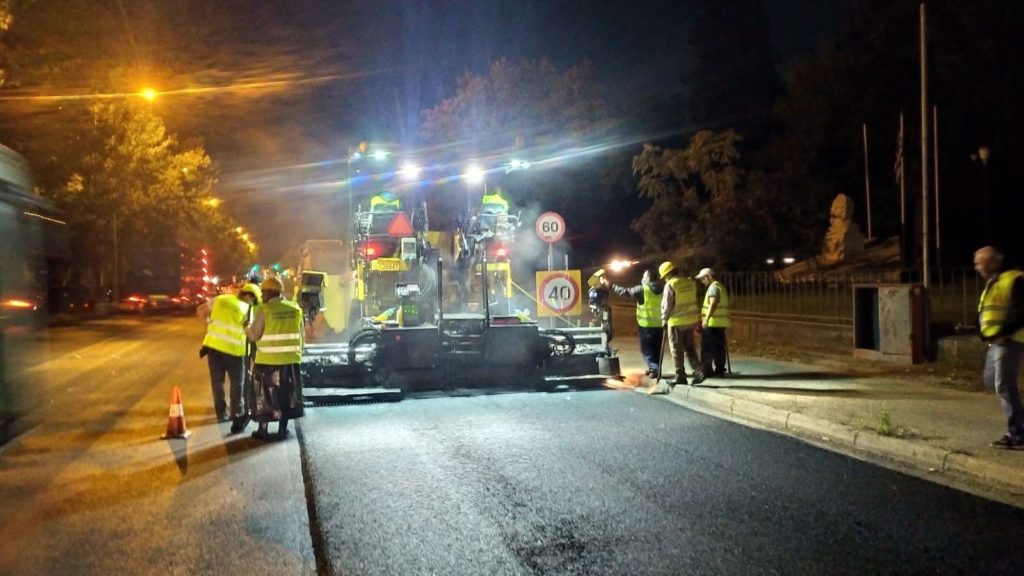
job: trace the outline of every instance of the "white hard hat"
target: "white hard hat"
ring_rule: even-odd
[[[714,271],[710,268],[702,268],[699,272],[695,277],[695,279],[702,279],[709,276],[714,277]]]

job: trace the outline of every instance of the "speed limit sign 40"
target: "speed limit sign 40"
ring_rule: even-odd
[[[549,243],[553,243],[559,241],[563,236],[565,232],[565,223],[563,218],[556,212],[545,212],[538,217],[535,226],[535,230],[539,238],[543,241]]]
[[[564,270],[562,271],[540,271],[536,273],[538,309],[538,316],[576,316],[581,314],[580,270]]]

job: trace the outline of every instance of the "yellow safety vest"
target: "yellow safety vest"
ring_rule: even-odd
[[[1018,270],[1009,270],[999,274],[995,279],[988,282],[979,300],[979,318],[980,332],[983,337],[991,337],[998,333],[1005,321],[1011,304],[1011,294],[1014,282],[1024,273]],[[1017,342],[1024,342],[1024,327],[1011,334],[1009,338]]]
[[[269,365],[287,365],[300,363],[301,359],[303,331],[302,309],[293,302],[281,299],[277,299],[257,307],[257,312],[262,311],[264,318],[264,331],[257,343],[256,364]]]
[[[638,302],[636,308],[636,315],[638,326],[648,328],[655,328],[661,326],[660,310],[663,295],[654,293],[649,286],[645,285],[643,287],[644,302],[642,304]]]
[[[227,354],[240,357],[246,354],[246,337],[244,329],[244,321],[249,310],[249,305],[233,294],[223,294],[216,297],[212,300],[210,319],[208,319],[207,332],[203,341],[203,345]]]
[[[696,285],[693,280],[677,276],[667,280],[667,284],[674,292],[674,306],[669,315],[668,324],[671,327],[688,326],[695,325],[700,322],[700,318],[697,306],[697,294]]]
[[[482,197],[481,204],[485,209],[495,213],[507,214],[509,206],[508,201],[502,196],[498,194],[487,194]]]
[[[716,280],[709,285],[709,291],[712,286],[717,286],[718,290],[718,304],[715,310],[715,315],[707,320],[707,315],[710,307],[709,294],[705,293],[701,314],[702,318],[706,318],[708,327],[719,328],[727,328],[731,327],[729,303],[729,298],[725,288],[721,283]]]

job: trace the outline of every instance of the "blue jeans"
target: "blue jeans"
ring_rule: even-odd
[[[640,350],[647,365],[648,369],[656,373],[660,369],[659,362],[661,359],[661,351],[663,335],[663,329],[660,327],[638,327]]]
[[[999,396],[1002,409],[1007,418],[1008,433],[1012,438],[1017,439],[1024,437],[1024,411],[1022,407],[1018,383],[1021,361],[1021,357],[1024,346],[1018,342],[1009,340],[1000,344],[991,344],[986,355],[986,359],[984,371],[984,382],[986,386],[994,389]]]

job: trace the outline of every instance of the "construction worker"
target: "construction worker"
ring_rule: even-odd
[[[986,283],[979,300],[978,313],[978,323],[981,340],[988,343],[983,374],[984,385],[994,389],[999,396],[1002,409],[1007,419],[1007,433],[991,443],[992,447],[1003,449],[1024,449],[1024,408],[1021,401],[1018,380],[1024,341],[1024,274],[1019,270],[1004,270],[1004,255],[991,245],[975,251],[974,268]]]
[[[507,215],[509,210],[509,202],[505,199],[501,188],[496,187],[482,196],[480,214],[492,214],[496,215],[500,214]]]
[[[727,363],[726,352],[726,329],[731,326],[729,302],[729,296],[723,284],[715,279],[714,272],[711,268],[702,268],[695,279],[701,281],[707,289],[705,294],[701,311],[701,349],[702,373],[706,376],[712,376],[720,377],[725,375]]]
[[[696,283],[689,278],[681,276],[672,262],[667,261],[658,266],[659,277],[666,282],[661,305],[661,317],[663,325],[667,328],[670,346],[675,366],[675,379],[665,382],[659,381],[657,386],[647,392],[652,393],[668,393],[672,386],[687,383],[684,361],[684,352],[693,373],[693,384],[699,384],[704,380],[695,346],[694,331],[701,321],[697,306],[697,294]]]
[[[371,198],[370,203],[370,212],[397,212],[401,210],[401,200],[393,193],[387,190],[383,190]]]
[[[605,274],[601,274],[599,282],[621,296],[628,296],[636,302],[636,316],[640,349],[648,368],[644,374],[656,378],[660,373],[661,348],[663,337],[663,328],[660,314],[663,290],[663,285],[652,277],[651,269],[645,269],[640,284],[632,287],[625,287],[609,282]]]
[[[278,421],[277,433],[274,438],[280,440],[288,437],[288,421],[304,415],[300,367],[303,340],[303,316],[301,308],[293,302],[282,298],[283,285],[277,278],[266,278],[261,285],[264,303],[257,307],[251,324],[246,331],[248,335],[257,345],[253,379],[255,401],[251,411],[252,419],[259,423],[258,429],[253,433],[253,437],[264,440],[271,439],[268,431],[269,421]]]
[[[215,411],[219,422],[232,421],[232,433],[239,433],[247,423],[247,412],[244,400],[245,363],[247,348],[245,328],[250,309],[260,299],[260,288],[254,284],[249,283],[242,286],[237,295],[230,293],[221,294],[197,307],[196,314],[208,324],[199,357],[206,357],[208,362]],[[230,406],[225,401],[224,380],[226,374],[230,384]]]

